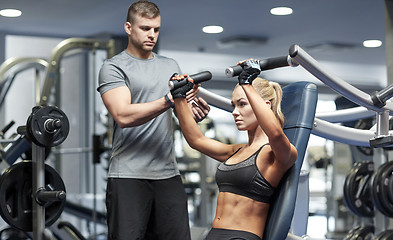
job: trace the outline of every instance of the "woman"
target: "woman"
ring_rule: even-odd
[[[178,93],[187,90],[193,85],[189,83],[183,88],[173,91],[175,106],[181,129],[186,140],[191,147],[221,162],[217,170],[216,179],[219,189],[216,214],[212,228],[205,240],[232,239],[262,240],[262,239],[270,204],[271,197],[285,172],[293,165],[297,157],[297,150],[289,141],[283,131],[284,118],[280,107],[282,96],[282,90],[280,85],[257,77],[260,72],[259,63],[253,59],[238,63],[244,68],[238,79],[239,83],[235,88],[232,95],[233,115],[238,130],[248,132],[248,144],[227,144],[205,137],[199,129],[193,118],[183,94]],[[185,76],[176,76],[175,80],[182,80]]]

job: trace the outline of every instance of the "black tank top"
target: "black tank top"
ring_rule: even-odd
[[[227,165],[226,163],[230,157],[224,162],[219,165],[216,174],[216,181],[220,192],[228,192],[244,196],[260,202],[270,203],[272,194],[273,194],[275,189],[263,176],[258,169],[256,165],[256,160],[258,155],[260,151],[266,144],[264,144],[261,148],[257,150],[254,154],[245,160],[241,162],[234,164]],[[241,149],[239,148],[231,157]]]

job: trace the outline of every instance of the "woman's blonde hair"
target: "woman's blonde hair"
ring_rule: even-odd
[[[284,125],[284,116],[281,110],[281,106],[282,96],[283,95],[281,86],[278,83],[266,80],[258,77],[252,82],[253,87],[256,89],[259,94],[264,100],[268,100],[271,104],[271,108],[274,113],[276,117],[279,121],[282,128]]]

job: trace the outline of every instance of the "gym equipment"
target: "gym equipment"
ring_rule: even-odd
[[[393,162],[389,161],[381,165],[374,174],[371,181],[371,196],[375,206],[384,215],[393,218],[393,175],[392,177],[393,171]]]
[[[8,224],[23,231],[29,232],[33,231],[33,239],[38,240],[44,239],[45,231],[45,227],[53,224],[61,214],[64,208],[66,195],[64,183],[61,178],[54,169],[44,163],[45,148],[60,145],[66,138],[69,131],[69,125],[67,116],[59,108],[48,106],[37,106],[32,109],[32,112],[27,119],[26,126],[20,126],[17,131],[20,135],[24,135],[33,141],[32,146],[32,161],[26,161],[15,164],[8,168],[0,177],[0,214]]]
[[[293,167],[289,169],[282,179],[275,193],[270,207],[269,214],[264,233],[263,239],[285,239],[288,234],[294,212],[300,172],[309,138],[313,124],[318,94],[315,84],[304,82],[297,82],[284,87],[283,90],[282,111],[285,117],[284,131],[288,138],[298,151],[297,159]],[[301,221],[307,222],[307,217]]]
[[[212,75],[210,71],[205,71],[198,73],[189,76],[194,80],[194,84],[198,84],[202,82],[210,80],[212,77]],[[176,89],[180,87],[185,85],[187,83],[186,79],[184,79],[180,81],[172,80],[171,79],[168,81],[168,85],[170,89],[171,90]]]
[[[4,128],[0,130],[0,139],[4,139],[4,135],[15,123],[15,121],[11,120],[13,121],[11,121],[4,127],[2,127]]]
[[[297,82],[288,85],[283,88],[282,110],[286,119],[284,127],[284,131],[291,142],[298,149],[298,156],[295,165],[289,169],[282,179],[272,200],[266,225],[263,239],[286,239],[288,234],[295,208],[295,203],[302,209],[308,208],[308,200],[301,203],[296,203],[296,198],[300,171],[311,131],[313,123],[318,95],[317,89],[315,84],[307,82]],[[232,109],[230,101],[214,94],[206,90],[200,88],[199,95],[205,99],[210,104],[222,109]],[[305,218],[300,220],[307,224],[307,214]]]
[[[95,219],[92,219],[93,214],[93,210],[89,208],[73,203],[69,201],[65,201],[64,213],[65,212],[66,212],[75,216],[79,218],[89,220],[87,221],[92,221]],[[96,212],[96,222],[100,224],[105,225],[107,224],[106,219],[106,214],[102,212]]]
[[[45,60],[38,58],[10,58],[3,62],[0,67],[0,108],[4,102],[6,96],[17,74],[27,69],[33,68],[36,69],[36,72],[45,70],[49,64]],[[39,85],[36,90],[39,91]]]
[[[50,106],[37,106],[33,108],[31,115],[27,118],[26,130],[28,135],[31,140],[36,144],[42,147],[53,147],[59,145],[67,138],[69,130],[69,122],[67,117],[63,111],[56,107]]]
[[[369,161],[364,161],[362,162],[357,162],[352,168],[345,179],[344,183],[343,192],[344,199],[347,206],[355,215],[362,217],[374,217],[374,207],[371,199],[370,180],[374,171],[374,163]]]
[[[373,239],[376,240],[389,240],[393,238],[393,230],[386,230],[381,232]]]
[[[376,167],[380,165],[379,161],[385,161],[381,155],[384,147],[388,147],[393,144],[392,137],[393,131],[388,131],[388,116],[393,110],[393,102],[385,102],[383,107],[379,107],[374,104],[370,95],[356,88],[325,70],[320,64],[297,45],[292,45],[289,50],[289,56],[291,59],[339,94],[360,106],[355,108],[336,111],[333,113],[328,113],[318,114],[311,125],[313,134],[323,138],[339,142],[356,146],[376,147],[374,156],[379,156]],[[277,227],[275,231],[282,232],[276,237],[266,236],[267,232],[274,231],[275,226],[279,226],[282,222],[291,217],[283,217],[287,214],[283,211],[277,219],[273,220],[269,216],[268,220],[273,222],[273,227],[266,225],[265,234],[264,239],[283,239],[287,237],[287,239],[297,239],[289,233],[286,237],[283,230],[288,229],[285,227]],[[376,116],[376,128],[367,130],[357,129],[342,126],[334,123],[335,122],[352,121]],[[207,100],[209,104],[230,111],[230,101],[206,92],[201,89],[199,94]],[[377,227],[383,226],[383,220],[380,215],[375,216]],[[284,208],[288,205],[279,202],[277,205]],[[297,198],[293,195],[289,202],[294,202]],[[292,214],[292,210],[286,211]],[[307,199],[307,195],[302,197]],[[280,192],[282,190],[280,185]]]
[[[372,117],[367,119],[362,119],[357,122],[355,126],[356,129],[362,129],[366,130],[370,129],[373,125],[372,123],[373,121]],[[367,156],[372,156],[374,152],[373,149],[374,148],[363,146],[356,146],[357,149],[362,153]]]
[[[263,239],[285,239],[288,234],[294,212],[300,171],[313,124],[318,94],[317,89],[315,84],[307,82],[296,82],[284,87],[283,91],[282,110],[286,119],[284,127],[284,131],[291,142],[298,150],[298,156],[295,165],[289,169],[281,181],[273,198],[270,208],[268,220],[266,225]],[[218,97],[208,91],[200,89],[199,94],[209,103],[223,109],[229,109],[230,101],[221,101],[223,98]],[[300,221],[307,222],[307,216]],[[308,212],[308,202],[304,200],[303,204],[307,205]],[[302,205],[300,202],[296,204]]]
[[[294,61],[292,59],[290,56],[281,56],[283,57],[278,57],[261,60],[258,60],[262,71],[268,70],[276,68],[290,66],[295,67],[299,65]],[[235,65],[235,66],[228,67],[225,71],[226,76],[229,77],[233,77],[237,76],[241,73],[242,69],[243,68],[239,65]]]
[[[106,50],[109,58],[114,56],[115,46],[114,40],[104,41],[97,39],[70,38],[69,38],[61,42],[53,49],[52,54],[48,62],[50,63],[47,70],[44,83],[41,94],[41,98],[38,105],[43,106],[48,105],[49,100],[51,91],[56,81],[59,76],[59,69],[60,65],[59,63],[61,58],[67,51],[78,48],[89,49],[102,49]]]
[[[5,161],[10,165],[11,165],[24,153],[30,149],[30,144],[28,140],[22,136],[18,135],[13,137],[9,139],[4,139],[4,135],[9,129],[9,128],[13,126],[15,122],[13,121],[12,121],[4,127],[0,132],[0,161]]]
[[[393,102],[386,102],[386,105],[382,108],[375,107],[371,99],[370,95],[356,88],[325,70],[318,62],[305,52],[302,48],[297,45],[293,45],[290,49],[290,56],[294,59],[303,67],[325,84],[330,87],[338,93],[362,107],[352,109],[340,110],[333,113],[317,114],[312,132],[314,134],[320,137],[347,144],[358,146],[370,146],[370,139],[375,139],[375,131],[355,129],[338,125],[327,121],[337,121],[337,119],[342,119],[342,121],[354,120],[374,116],[376,112],[393,111]],[[388,133],[393,134],[393,130]]]
[[[349,231],[349,233],[345,236],[344,240],[370,240],[374,239],[374,233],[375,229],[374,226],[357,226]]]
[[[31,238],[25,233],[16,229],[11,227],[9,227],[2,229],[0,232],[0,239],[5,239],[22,240],[26,240]]]
[[[32,161],[23,161],[13,165],[4,172],[0,177],[0,214],[5,221],[11,226],[25,232],[33,232],[33,226],[32,217],[33,212],[32,207],[33,200],[45,207],[45,218],[46,226],[50,226],[52,224],[60,217],[65,205],[65,186],[61,178],[55,170],[48,165],[45,165],[45,186],[37,192],[34,192],[32,188],[32,180],[33,176],[32,169]]]
[[[349,240],[353,237],[355,233],[360,227],[361,226],[357,226],[357,227],[352,228],[348,233],[343,240]]]
[[[63,221],[59,223],[58,226],[59,229],[64,229],[70,233],[71,234],[76,236],[78,240],[86,240],[86,238],[80,233],[78,229],[75,228],[72,224],[68,222]]]
[[[345,180],[343,190],[344,199],[347,206],[355,215],[362,217],[374,217],[374,206],[384,215],[388,217],[393,217],[393,162],[391,161],[382,164],[374,173],[374,163],[370,161],[356,162],[348,174]]]

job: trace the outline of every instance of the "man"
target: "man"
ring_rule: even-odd
[[[158,55],[152,52],[157,40],[161,24],[161,19],[159,9],[154,3],[147,1],[139,1],[134,3],[129,7],[127,20],[123,27],[128,35],[128,46],[123,52],[104,62],[99,75],[99,85],[98,90],[107,109],[115,120],[114,127],[112,153],[109,168],[107,188],[107,205],[108,239],[124,239],[185,240],[190,239],[190,232],[188,222],[187,199],[176,162],[173,147],[172,112],[173,100],[168,87],[168,81],[174,73],[180,73],[180,69],[175,60]],[[197,104],[190,105],[197,121],[203,119],[209,111],[209,107],[205,101],[196,97],[197,86],[187,93],[188,101],[194,100]]]

